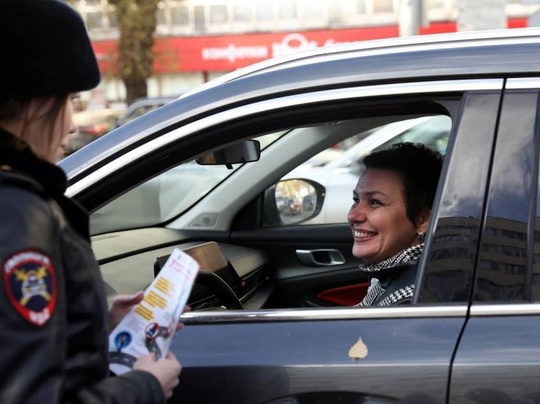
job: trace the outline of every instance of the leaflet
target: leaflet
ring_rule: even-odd
[[[198,262],[189,255],[178,249],[174,249],[164,265],[149,287],[145,291],[144,299],[137,305],[133,307],[112,332],[109,337],[109,352],[110,370],[118,375],[122,374],[130,370],[137,358],[153,351],[158,359],[164,357],[168,351],[180,317],[188,300],[199,266]]]

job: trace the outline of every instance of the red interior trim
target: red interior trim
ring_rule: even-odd
[[[316,297],[327,302],[342,306],[352,306],[360,302],[366,294],[369,284],[367,283],[361,283],[363,284],[358,284],[334,288],[326,290],[318,294]]]

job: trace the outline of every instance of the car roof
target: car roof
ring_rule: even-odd
[[[225,104],[241,105],[250,103],[253,99],[263,100],[283,96],[322,90],[347,86],[365,86],[375,84],[467,78],[479,78],[509,76],[522,77],[540,72],[540,28],[502,30],[478,33],[457,33],[386,39],[328,46],[294,54],[259,63],[217,79],[181,97],[180,101],[189,99],[190,111],[220,108]]]
[[[143,142],[163,128],[185,121],[195,121],[219,111],[274,98],[332,89],[339,91],[343,88],[416,81],[423,82],[475,78],[525,77],[540,73],[540,27],[480,32],[470,32],[385,39],[327,46],[258,63],[220,77],[147,114],[144,119],[133,121],[121,126],[85,148],[88,164],[82,165],[70,156],[62,161],[61,165],[71,179],[103,161],[108,160],[131,144]]]
[[[133,101],[128,107],[125,115],[129,115],[133,111],[141,107],[148,106],[161,106],[166,104],[179,98],[179,96],[162,96],[158,97],[147,97],[139,98]]]
[[[129,105],[131,106],[136,105],[151,105],[165,103],[172,101],[180,97],[178,96],[160,96],[158,97],[145,97],[139,98],[133,101],[133,103]]]
[[[180,98],[191,95],[233,80],[266,72],[285,69],[304,64],[315,64],[327,59],[374,56],[381,52],[395,56],[396,61],[400,60],[399,54],[406,52],[419,51],[430,52],[439,49],[453,50],[460,49],[464,50],[479,47],[496,49],[502,46],[523,45],[527,43],[538,43],[540,39],[540,28],[532,27],[528,28],[457,32],[378,39],[337,44],[320,47],[262,61],[226,74],[183,94]],[[515,65],[515,71],[524,71],[515,60],[506,61],[500,60],[501,64],[506,66],[505,71],[512,70],[510,66]],[[493,52],[494,57],[497,52]]]

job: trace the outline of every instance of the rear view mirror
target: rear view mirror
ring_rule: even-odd
[[[226,147],[203,155],[196,160],[197,163],[201,165],[225,165],[232,170],[232,164],[244,163],[249,162],[258,161],[260,157],[260,143],[254,139],[241,142]]]

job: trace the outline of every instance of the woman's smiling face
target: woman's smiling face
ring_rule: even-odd
[[[419,243],[417,236],[417,231],[421,231],[408,219],[403,183],[401,175],[391,170],[368,168],[360,177],[356,187],[353,192],[353,198],[354,202],[348,214],[348,221],[354,235],[353,255],[366,260],[369,263],[377,263],[393,256],[405,249]]]

